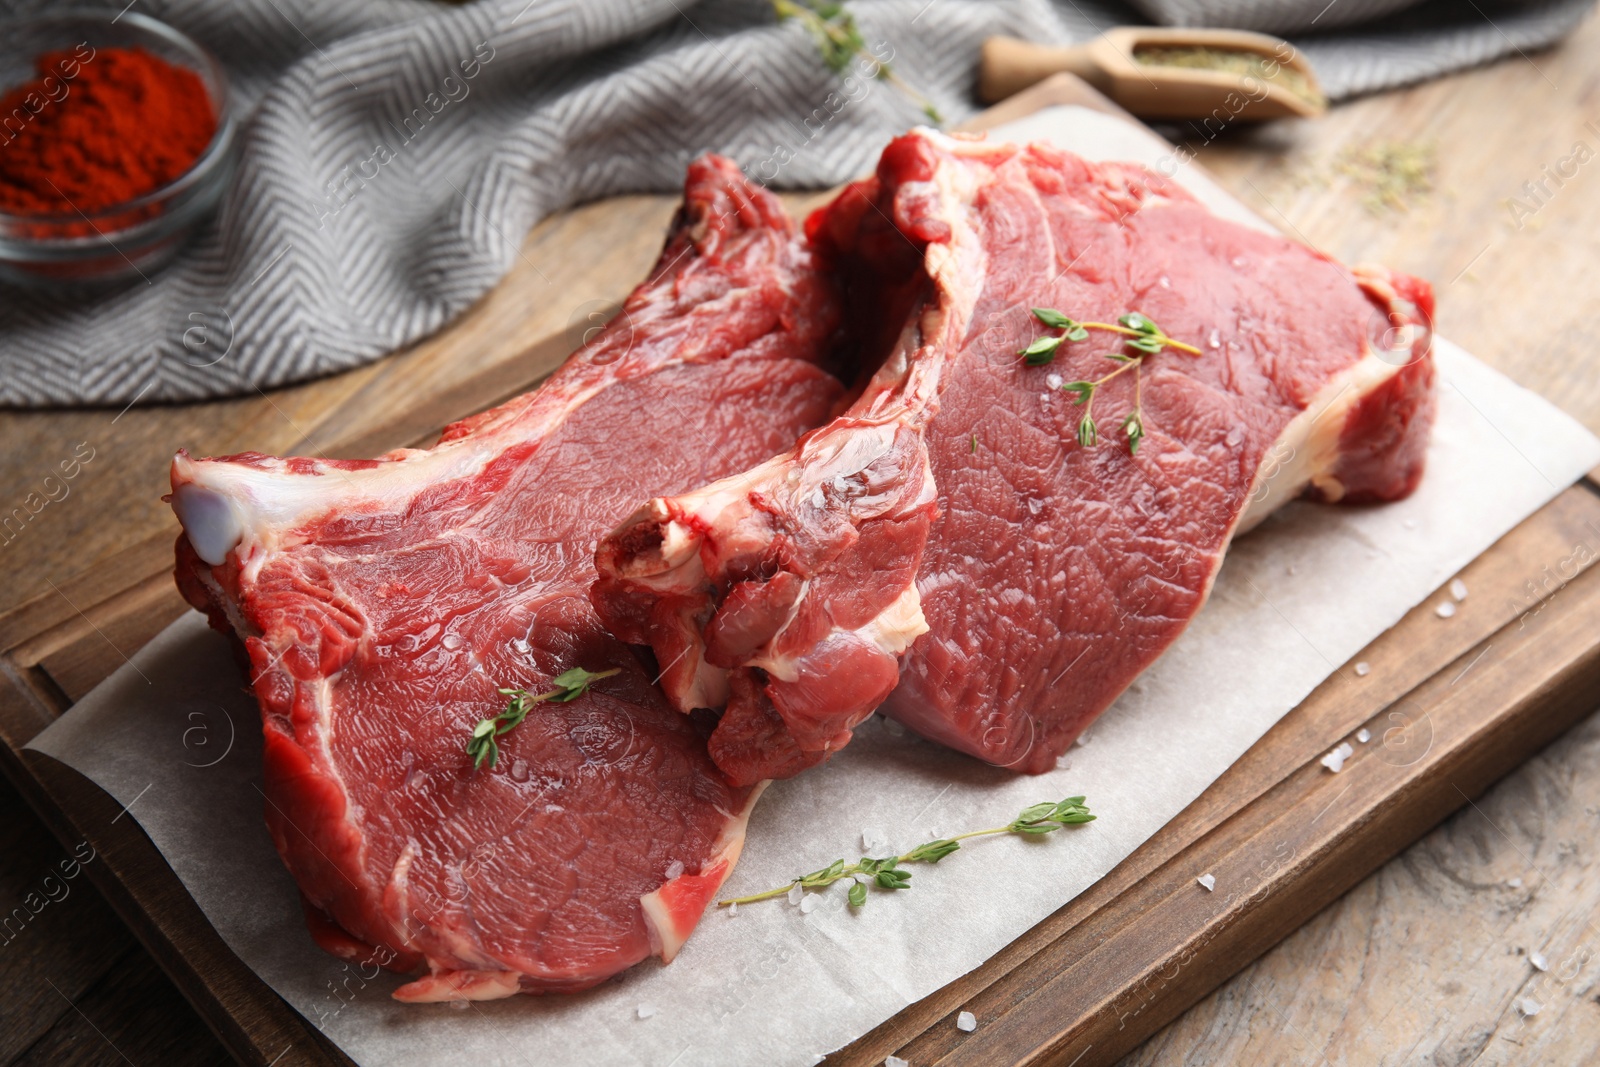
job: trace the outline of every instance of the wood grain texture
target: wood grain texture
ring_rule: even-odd
[[[9,859],[0,870],[0,961],[0,1062],[11,1063],[47,1034],[71,1009],[70,1005],[98,982],[113,961],[135,949],[134,940],[84,877],[82,866],[35,820],[9,818],[0,823],[0,854]],[[9,784],[0,780],[0,810],[16,812],[23,803]]]
[[[1600,226],[1600,15],[1592,15],[1561,47],[1334,108],[1322,119],[1226,133],[1209,142],[1200,137],[1187,142],[1198,162],[1269,222],[1346,262],[1373,261],[1432,280],[1437,289],[1439,331],[1521,383],[1551,398],[1600,433],[1600,384],[1595,355],[1600,343],[1600,283],[1595,276],[1594,237]],[[1370,208],[1371,185],[1339,172],[1351,155],[1386,145],[1422,149],[1432,160],[1432,191],[1412,197],[1406,210]],[[1510,201],[1534,203],[1524,185],[1539,181],[1581,142],[1595,155],[1559,187],[1551,181],[1545,204],[1517,228]],[[1168,131],[1182,138],[1194,129]]]
[[[639,197],[592,206],[540,225],[510,277],[455,329],[373,367],[262,397],[183,407],[0,415],[0,504],[17,503],[82,440],[97,448],[65,499],[49,504],[0,549],[10,581],[0,595],[1,649],[24,643],[3,711],[12,730],[34,729],[161,626],[180,605],[149,576],[166,564],[175,528],[158,498],[173,441],[213,454],[245,448],[361,456],[423,438],[442,421],[514,392],[554,365],[572,344],[542,340],[618,300],[653,259],[673,198]],[[1600,212],[1587,168],[1520,231],[1508,226],[1505,204],[1595,111],[1594,72],[1582,70],[1600,39],[1593,20],[1559,53],[1536,57],[1542,76],[1517,59],[1410,91],[1350,104],[1316,123],[1196,144],[1199,160],[1263,215],[1336,256],[1382,260],[1437,280],[1443,329],[1483,357],[1600,428],[1600,381],[1589,359],[1600,288],[1581,271]],[[1388,866],[1138,1053],[1136,1063],[1323,1062],[1411,1062],[1429,1050],[1468,1050],[1512,979],[1471,954],[1472,932],[1449,930],[1449,908],[1478,903],[1485,936],[1546,898],[1569,920],[1550,919],[1551,937],[1591,911],[1572,860],[1539,853],[1547,869],[1572,877],[1542,879],[1521,905],[1474,891],[1429,900],[1404,871],[1354,919],[1345,917],[1372,884],[1413,859],[1423,842]],[[1447,631],[1425,616],[1405,621],[1407,638],[1367,650],[1375,669],[1360,689],[1341,674],[1229,772],[1240,792],[1229,801],[1208,796],[1180,817],[1184,834],[1214,837],[1233,800],[1269,798],[1286,787],[1319,789],[1327,774],[1298,764],[1315,729],[1346,733],[1463,656],[1490,647],[1508,617],[1481,593],[1495,577],[1468,571],[1475,594]],[[1002,1062],[1017,1034],[992,1025],[994,1008],[1022,1003],[1021,1021],[1050,979],[1092,973],[1094,961],[1051,957],[1052,931],[1040,928],[1002,957],[1019,977],[983,985],[979,1033],[965,1042],[952,1025],[955,1002],[932,997],[853,1050],[851,1061],[900,1047],[912,1062]],[[1437,143],[1438,191],[1403,213],[1368,213],[1361,189],[1330,170],[1347,146],[1421,137]],[[187,995],[257,1005],[221,1022],[223,1041],[238,1052],[250,1029],[297,1023],[279,1001],[250,991],[253,980],[210,935],[161,960],[181,980],[201,960],[209,979]],[[1089,920],[1131,886],[1145,887],[1147,907],[1194,893],[1191,872],[1173,870],[1175,849],[1159,837],[1079,902],[1057,934],[1080,923],[1097,938],[1117,932],[1108,910],[1097,929]],[[1253,957],[1321,905],[1312,897],[1296,908],[1270,909],[1278,924],[1230,922],[1210,941],[1235,961]],[[1517,559],[1542,561],[1585,521],[1587,502],[1569,494],[1546,522],[1518,529]],[[1485,1063],[1583,1062],[1577,1044],[1547,1044],[1515,1059],[1525,1035],[1495,1015],[1497,1031],[1481,1048]],[[1141,1028],[1206,993],[1234,964],[1180,967],[1172,994],[1134,1017]],[[1438,977],[1434,949],[1455,944],[1459,966],[1438,988],[1466,1005],[1413,1055],[1407,1051],[1439,1012],[1418,976]],[[1324,843],[1326,899],[1411,837],[1392,833],[1348,860]],[[1597,621],[1585,613],[1595,580],[1565,588],[1533,620],[1558,637]],[[161,955],[178,948],[113,881],[111,901]],[[1506,861],[1499,834],[1480,833],[1464,842],[1481,864]],[[1528,320],[1551,313],[1562,332],[1552,345],[1527,345]],[[1541,820],[1573,819],[1568,792],[1539,792]],[[1221,855],[1251,874],[1286,870],[1245,848]],[[305,1034],[287,1062],[327,1062],[330,1053]],[[1432,878],[1441,886],[1472,865],[1461,859],[1440,863]],[[138,870],[133,848],[123,863],[130,875],[160,886],[160,870]],[[1509,681],[1497,696],[1515,709],[1528,697]],[[1340,1016],[1340,1001],[1358,994],[1367,1011]],[[1549,729],[1577,714],[1569,703],[1541,724]],[[1227,930],[1258,930],[1256,941],[1227,943]],[[1457,779],[1472,793],[1474,763],[1464,759]],[[1554,1023],[1567,1018],[1548,1006],[1528,1024]],[[1429,797],[1441,816],[1464,801]],[[1366,1045],[1347,1035],[1364,1026],[1378,1035]],[[1330,941],[1363,954],[1331,956]],[[1079,1067],[1115,1050],[1103,1043]],[[182,900],[166,899],[167,914],[182,914]],[[1596,941],[1573,935],[1574,952]]]
[[[1600,824],[1600,720],[1591,718],[1396,858],[1125,1059],[1126,1067],[1243,1063],[1509,1065],[1600,1063],[1600,926],[1594,843]],[[1600,18],[1592,17],[1559,49],[1479,70],[1337,109],[1315,123],[1193,145],[1199,160],[1246,203],[1336,255],[1377,259],[1437,280],[1441,329],[1490,363],[1600,431],[1599,282],[1593,272],[1593,235],[1600,230],[1600,168],[1587,163],[1518,228],[1507,200],[1534,203],[1523,188],[1583,142],[1600,155],[1600,71],[1592,61],[1600,45]],[[1437,154],[1436,191],[1401,213],[1368,211],[1360,188],[1329,170],[1348,148],[1388,141],[1433,143]],[[1530,343],[1527,316],[1548,317],[1550,343]],[[1541,1006],[1533,1017],[1516,1007],[1525,995]],[[1527,962],[1536,950],[1551,968],[1542,973]]]
[[[112,1063],[177,1067],[198,1067],[226,1062],[226,1053],[209,1035],[153,1024],[152,1020],[180,1017],[186,1006],[173,985],[165,980],[149,956],[131,945],[114,959],[96,982],[71,1004],[58,997],[64,1011],[59,1021],[12,1062],[18,1067],[84,1067]]]
[[[916,1064],[1106,1064],[1313,914],[1373,868],[1591,708],[1600,689],[1600,644],[1571,635],[1600,632],[1600,573],[1587,568],[1600,554],[1600,496],[1581,485],[1526,522],[1462,573],[1476,591],[1447,626],[1424,603],[1357,657],[1373,668],[1366,677],[1341,669],[1277,725],[1193,804],[1094,886],[989,962],[867,1035],[830,1062],[866,1067],[892,1052]],[[1541,559],[1567,559],[1575,539],[1588,538],[1585,570],[1536,609],[1512,598]],[[1338,776],[1319,767],[1318,757],[1363,727],[1373,736]],[[960,1034],[953,1022],[962,1008],[986,1021],[974,1035]],[[1207,894],[1194,880],[1203,872],[1216,875],[1219,891]]]
[[[1600,932],[1594,925],[1600,902],[1594,842],[1600,807],[1600,719],[1593,716],[1357,887],[1124,1060],[1123,1067],[1274,1062],[1391,1067],[1407,1064],[1574,1065],[1600,1062]],[[1549,970],[1529,962],[1537,952]]]
[[[82,871],[198,1012],[217,1040],[242,1062],[290,1067],[349,1067],[349,1062],[258,978],[228,949],[134,819],[125,816],[121,805],[75,771],[45,756],[20,751],[24,739],[37,733],[40,711],[65,696],[36,687],[39,668],[21,672],[7,659],[0,689],[0,768],[61,843],[71,846],[87,843],[95,857]],[[101,669],[113,669],[120,661],[106,651]],[[205,1042],[200,1031],[194,1031],[192,1041]]]

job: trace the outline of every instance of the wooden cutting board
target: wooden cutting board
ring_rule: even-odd
[[[1101,881],[981,967],[897,1015],[828,1060],[863,1067],[894,1053],[916,1064],[1110,1064],[1591,710],[1600,689],[1600,576],[1589,568],[1600,548],[1600,488],[1591,475],[1512,531],[1463,573],[1473,593],[1447,627],[1421,606],[1356,657],[1372,665],[1365,679],[1344,666],[1268,733],[1200,798]],[[145,835],[109,796],[70,769],[22,746],[185,609],[170,580],[171,534],[129,546],[50,592],[0,616],[0,764],[68,848],[88,840],[99,856],[84,868],[231,1051],[244,1063],[279,1066],[350,1062],[231,954]],[[442,424],[532,387],[564,358],[582,331],[614,307],[601,299],[559,318],[535,295],[540,267],[526,256],[506,281],[453,328],[419,346],[436,358],[400,380],[379,378],[343,395],[321,421],[338,425],[341,409],[358,429],[321,449],[329,455],[368,456],[402,444],[427,444]],[[670,210],[662,199],[640,197],[592,205],[546,222],[533,234],[573,282],[603,292],[625,291],[616,279],[642,277]],[[1116,110],[1081,83],[1063,75],[982,114],[972,128],[989,128],[1063,102]],[[1318,757],[1364,726],[1374,737],[1337,776],[1319,766]],[[449,375],[438,369],[452,351],[478,355],[470,375]],[[958,1010],[974,1011],[981,1025],[969,1035],[953,1025]],[[1195,877],[1214,874],[1217,892],[1195,892]]]

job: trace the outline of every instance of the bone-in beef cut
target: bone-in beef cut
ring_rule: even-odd
[[[429,969],[394,995],[407,1002],[487,998],[588,987],[655,953],[670,961],[735,862],[758,787],[730,783],[709,758],[703,733],[666,703],[634,651],[605,632],[587,599],[596,539],[649,494],[687,489],[770,457],[836,410],[844,388],[826,368],[841,315],[838,292],[774,197],[746,183],[732,163],[709,156],[690,166],[684,203],[656,269],[609,326],[537,390],[448,428],[432,450],[398,450],[375,460],[278,459],[255,453],[200,461],[180,452],[172,466],[173,503],[186,531],[178,540],[177,581],[189,601],[244,641],[265,730],[265,814],[276,847],[301,888],[312,932],[330,952],[403,970]],[[544,701],[499,741],[498,761],[475,771],[465,745],[476,723],[506,709],[505,687],[548,692],[553,678],[573,668],[620,671],[569,702]]]
[[[999,765],[1040,773],[1177,637],[1202,606],[1232,536],[1285,500],[1304,494],[1327,501],[1385,501],[1407,495],[1419,480],[1432,415],[1431,292],[1424,282],[1377,269],[1347,270],[1305,246],[1218,218],[1173,183],[1134,165],[1097,165],[1044,145],[991,144],[914,131],[886,149],[875,176],[853,186],[809,220],[807,230],[846,282],[851,328],[886,355],[859,402],[781,456],[696,492],[653,499],[600,544],[594,602],[619,637],[652,645],[668,669],[663,685],[676,707],[724,709],[709,745],[719,765],[740,783],[789,774],[827,757],[882,700],[887,712],[929,737]],[[1029,365],[1019,352],[1048,332],[1032,308],[1111,326],[1135,312],[1199,351],[1127,349],[1125,335],[1098,328],[1061,344],[1048,366]],[[1094,448],[1078,443],[1079,425],[1091,410],[1103,439]],[[1138,403],[1144,435],[1133,453],[1122,423]],[[1085,407],[1077,386],[1120,368]]]

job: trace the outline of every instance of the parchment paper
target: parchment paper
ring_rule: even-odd
[[[35,740],[32,746],[77,768],[129,807],[232,949],[298,1010],[365,1067],[424,1067],[449,1062],[485,1065],[629,1064],[681,1067],[808,1064],[976,966],[1104,875],[1190,802],[1313,688],[1507,531],[1600,461],[1600,441],[1551,405],[1441,340],[1440,413],[1423,486],[1407,501],[1372,509],[1291,504],[1232,548],[1206,608],[1175,646],[1118,701],[1059,770],[1038,778],[1012,777],[871,720],[830,764],[772,787],[752,818],[744,858],[727,887],[733,894],[763,889],[838,858],[861,856],[863,831],[900,850],[937,835],[1003,823],[1029,802],[1083,792],[1100,821],[1034,842],[1005,838],[981,841],[932,868],[917,868],[911,892],[876,895],[855,915],[836,886],[808,913],[782,900],[709,914],[671,967],[650,962],[588,994],[455,1006],[401,1006],[387,996],[400,980],[343,964],[314,947],[303,927],[294,886],[272,849],[261,815],[259,717],[223,640],[194,613],[174,624]],[[1171,149],[1120,121],[1071,107],[1036,116],[1007,131],[1019,138],[1047,138],[1087,155],[1139,159],[1158,166]],[[1207,182],[1179,170],[1187,185],[1237,218],[1244,210]]]

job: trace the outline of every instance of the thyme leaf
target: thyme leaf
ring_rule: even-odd
[[[1040,322],[1049,327],[1061,329],[1070,329],[1077,325],[1073,320],[1055,309],[1041,308],[1031,308],[1033,314]]]
[[[506,710],[491,718],[480,720],[474,725],[466,744],[466,751],[473,761],[474,770],[480,769],[486,764],[492,769],[497,765],[499,754],[498,738],[522,723],[536,704],[547,701],[562,703],[569,702],[584,694],[593,682],[620,673],[620,667],[593,673],[582,668],[572,668],[551,679],[552,690],[534,694],[520,688],[502,688],[497,692],[510,698]]]
[[[1063,391],[1077,393],[1077,398],[1075,403],[1082,404],[1091,399],[1097,386],[1095,382],[1079,381],[1064,383],[1061,387]]]
[[[1053,361],[1056,350],[1062,342],[1062,337],[1044,336],[1036,339],[1020,352],[1029,366],[1040,366],[1045,365]]]
[[[961,842],[972,838],[1005,834],[1036,836],[1051,833],[1068,826],[1080,825],[1095,820],[1082,795],[1028,806],[1006,825],[973,831],[923,843],[903,854],[879,858],[863,857],[851,864],[839,859],[822,869],[796,877],[783,885],[756,894],[717,901],[719,906],[745,904],[787,895],[797,886],[803,889],[820,889],[846,879],[851,882],[847,895],[848,904],[857,909],[867,903],[869,885],[888,891],[909,889],[913,872],[904,869],[903,863],[936,863],[962,848]]]

